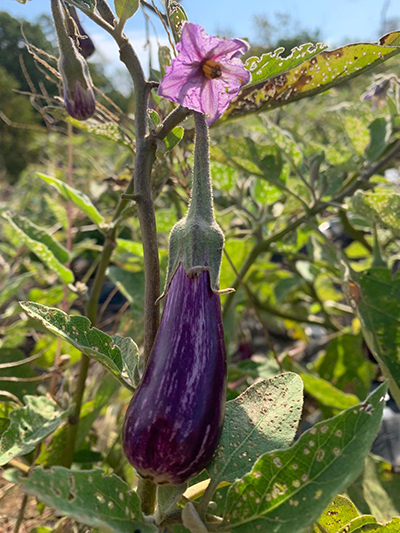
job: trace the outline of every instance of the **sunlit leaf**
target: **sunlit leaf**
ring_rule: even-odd
[[[270,109],[282,106],[305,97],[313,96],[353,78],[396,55],[400,52],[400,32],[393,32],[381,38],[377,44],[350,44],[334,50],[323,50],[302,62],[298,61],[302,53],[295,52],[295,66],[291,67],[290,62],[279,65],[274,57],[267,57],[263,63],[262,72],[266,72],[264,77],[256,71],[255,82],[244,88],[238,97],[230,106],[226,112],[224,117],[232,117],[245,114],[263,109]],[[272,62],[271,67],[273,74],[269,75],[268,60]],[[308,48],[304,49],[305,57],[311,52]],[[279,66],[281,70],[277,74]]]
[[[37,226],[24,217],[7,212],[2,215],[9,223],[15,231],[22,243],[26,245],[47,267],[55,273],[66,283],[71,283],[75,280],[72,271],[64,265],[69,259],[68,251],[62,246],[44,229]]]
[[[343,410],[357,404],[360,400],[354,394],[347,394],[333,386],[331,383],[319,377],[308,374],[301,374],[306,392],[313,396],[321,405],[336,410]]]
[[[57,466],[45,471],[40,467],[35,468],[27,478],[20,477],[15,470],[7,472],[7,479],[21,483],[23,490],[57,511],[62,515],[70,516],[76,520],[90,526],[102,528],[115,533],[133,533],[137,530],[141,533],[157,533],[157,528],[150,524],[145,524],[141,510],[139,496],[120,478],[114,474],[107,474],[100,469],[81,471],[73,471]]]
[[[398,214],[400,211],[400,194],[393,191],[385,190],[373,192],[369,191],[357,191],[351,199],[351,206],[354,212],[368,219],[384,225],[395,230],[400,230],[400,218]]]
[[[136,384],[131,380],[138,362],[138,349],[133,340],[128,338],[124,339],[119,336],[111,337],[102,331],[92,326],[88,318],[82,316],[68,315],[62,311],[31,302],[20,302],[21,307],[32,317],[40,321],[49,331],[66,340],[79,350],[89,357],[99,362],[104,366],[128,389],[134,390]]]
[[[354,504],[346,497],[339,495],[338,494],[330,503],[322,515],[318,520],[318,524],[324,528],[325,533],[337,533],[342,527],[347,525],[351,520],[359,516],[359,514]],[[321,530],[318,526],[314,526],[314,533],[321,533]]]
[[[37,172],[37,174],[41,179],[55,188],[65,199],[69,200],[82,210],[95,224],[99,225],[103,223],[104,219],[93,204],[88,196],[80,191],[70,186],[66,183],[56,178]]]
[[[41,396],[24,396],[25,406],[14,410],[10,414],[10,425],[3,435],[0,441],[0,466],[5,464],[15,457],[26,454],[33,450],[38,444],[50,434],[55,431],[63,419],[68,415],[68,411],[60,411],[56,403],[48,398]]]
[[[301,435],[300,439],[290,449],[273,451],[262,456],[254,466],[251,472],[233,484],[229,490],[224,521],[231,532],[240,533],[271,530],[281,533],[301,533],[314,524],[334,496],[341,491],[355,479],[362,469],[364,457],[370,448],[379,427],[384,405],[383,401],[387,388],[386,382],[380,386],[365,402],[349,409],[329,420],[323,421]]]
[[[167,0],[166,4],[166,8],[169,24],[176,44],[180,41],[183,27],[184,23],[188,20],[186,13],[182,6],[177,2],[173,0]]]
[[[135,14],[139,7],[139,0],[114,0],[115,8],[117,16],[121,19],[125,21],[130,18]]]

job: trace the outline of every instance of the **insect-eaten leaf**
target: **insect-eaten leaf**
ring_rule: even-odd
[[[249,58],[246,67],[253,72],[253,79],[232,103],[224,115],[225,118],[237,116],[261,110],[279,107],[306,97],[313,96],[353,78],[373,67],[400,53],[400,32],[393,32],[381,38],[378,43],[371,43],[351,44],[332,50],[326,50],[319,43],[314,49],[310,43],[293,49],[291,55],[284,59],[280,57],[281,49],[260,58]]]
[[[137,346],[132,339],[121,337],[117,335],[112,337],[91,325],[89,319],[83,316],[68,315],[62,311],[31,302],[20,302],[21,307],[26,311],[28,315],[40,321],[49,331],[66,340],[87,356],[99,362],[121,382],[124,386],[133,391],[137,387],[138,374],[139,352]]]
[[[371,394],[364,403],[350,408],[333,418],[319,423],[303,434],[293,446],[284,450],[277,450],[263,455],[256,463],[251,472],[233,484],[229,490],[224,520],[227,528],[234,533],[265,531],[284,533],[301,533],[314,524],[334,496],[348,486],[358,475],[380,425],[387,385],[385,382]]]
[[[140,500],[136,492],[129,490],[129,486],[115,474],[108,475],[101,469],[74,471],[59,466],[44,470],[40,467],[35,468],[27,478],[21,478],[15,470],[7,471],[7,479],[11,481],[21,483],[23,490],[63,515],[69,516],[89,526],[106,529],[115,533],[133,533],[137,531],[141,533],[156,533],[157,529],[153,524],[145,524],[140,507]]]
[[[56,403],[48,398],[41,396],[24,396],[25,405],[10,412],[10,424],[7,430],[4,432],[0,441],[0,466],[5,464],[15,457],[26,454],[33,450],[36,446],[40,442],[57,429],[63,419],[68,415],[69,411],[60,411]]]

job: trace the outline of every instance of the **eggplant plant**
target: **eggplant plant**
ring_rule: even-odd
[[[14,202],[0,207],[4,226],[0,240],[5,273],[1,274],[0,381],[0,463],[5,481],[24,493],[14,526],[17,533],[32,497],[51,514],[31,531],[94,531],[122,533],[183,532],[294,533],[400,532],[399,457],[386,447],[385,428],[400,406],[398,239],[400,197],[392,182],[398,179],[400,112],[398,77],[384,73],[351,111],[337,105],[347,89],[319,95],[380,65],[400,52],[400,32],[392,32],[375,43],[352,44],[330,51],[323,45],[302,44],[282,58],[282,48],[253,58],[248,41],[209,36],[202,27],[189,20],[180,3],[166,0],[163,12],[155,4],[137,0],[115,0],[114,9],[104,0],[50,0],[59,49],[57,62],[28,42],[35,60],[54,77],[61,94],[40,110],[49,128],[57,120],[60,132],[52,132],[46,142],[49,159],[28,176],[16,211]],[[80,12],[112,37],[133,84],[134,114],[127,114],[94,87],[87,60],[95,46],[80,24]],[[171,45],[159,49],[160,70],[151,69],[149,80],[124,27],[139,10],[161,19]],[[91,157],[91,166],[107,169],[114,178],[97,182],[85,166]],[[77,187],[79,148],[84,145],[81,186]],[[42,225],[49,211],[57,220],[52,231]],[[50,186],[65,204],[65,213],[47,191]],[[54,162],[67,151],[67,165],[60,171]],[[261,332],[261,353],[253,353],[256,334]],[[34,348],[24,354],[28,337],[34,338]],[[82,276],[77,266],[89,257]],[[333,116],[329,129],[324,117]]]

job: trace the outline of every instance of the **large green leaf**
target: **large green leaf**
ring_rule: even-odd
[[[329,420],[319,423],[303,434],[290,449],[274,451],[264,455],[257,461],[251,472],[233,484],[229,490],[224,521],[227,530],[237,533],[254,532],[258,530],[283,533],[301,533],[315,522],[335,495],[352,482],[362,469],[364,458],[370,448],[380,424],[387,386],[385,382],[363,403],[349,409]]]
[[[15,457],[26,454],[33,450],[35,446],[50,434],[57,429],[63,418],[67,417],[68,411],[60,411],[55,403],[47,397],[37,396],[24,396],[25,406],[14,410],[10,414],[10,425],[3,435],[0,441],[0,466],[5,464]]]
[[[68,315],[62,311],[31,302],[20,302],[21,307],[33,318],[37,319],[49,330],[66,340],[87,356],[101,363],[110,372],[126,387],[131,390],[135,389],[134,377],[139,358],[137,346],[132,339],[118,336],[111,337],[102,331],[92,326],[88,318],[82,316]]]
[[[343,287],[346,294],[361,323],[363,335],[368,345],[378,362],[385,377],[389,379],[391,391],[399,407],[400,405],[400,279],[398,275],[393,276],[388,268],[376,267],[364,271],[360,273],[351,272],[345,267],[343,275],[344,280]]]
[[[69,258],[69,252],[62,246],[44,229],[37,226],[24,217],[7,212],[2,214],[15,231],[22,243],[26,245],[47,267],[55,273],[66,283],[71,283],[75,280],[72,271],[62,264],[68,262]]]
[[[232,117],[265,109],[270,109],[282,106],[305,97],[313,96],[351,79],[371,68],[396,55],[400,52],[400,32],[393,32],[381,38],[377,44],[350,44],[334,50],[323,50],[310,58],[310,49],[304,48],[305,61],[299,62],[299,52],[295,50],[292,54],[295,66],[291,67],[291,60],[286,63],[282,60],[277,63],[276,57],[270,56],[260,60],[262,68],[255,71],[255,81],[244,88],[238,97],[230,106],[224,116]],[[255,62],[253,57],[247,66],[251,69]],[[271,63],[271,76],[269,72],[268,63]]]
[[[84,212],[95,224],[99,225],[103,223],[104,219],[93,204],[88,196],[64,182],[54,177],[48,176],[37,171],[37,176],[47,183],[54,187],[63,197],[72,202]]]
[[[263,454],[274,449],[279,449],[289,446],[293,441],[302,412],[303,398],[303,387],[301,379],[297,374],[288,372],[267,380],[263,380],[254,384],[238,397],[227,403],[224,427],[216,455],[207,470],[215,487],[222,481],[231,482],[249,472],[254,462]]]
[[[15,471],[7,472],[7,479],[22,484],[22,489],[58,512],[90,526],[104,528],[115,533],[157,533],[157,528],[150,524],[145,524],[141,510],[139,497],[123,480],[114,474],[108,475],[100,469],[81,471],[74,471],[58,466],[45,471],[40,467],[35,468],[27,478],[21,478]]]
[[[339,495],[338,494],[330,503],[322,515],[318,520],[318,523],[324,528],[324,532],[329,533],[337,533],[342,527],[347,525],[351,520],[359,516],[359,514],[354,504],[346,497]],[[314,528],[314,533],[321,533],[321,529],[316,525]]]

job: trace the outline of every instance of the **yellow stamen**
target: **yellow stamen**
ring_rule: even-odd
[[[204,73],[206,77],[210,79],[214,79],[220,77],[222,74],[222,69],[221,64],[218,63],[212,60],[208,60],[203,64],[202,68]]]

